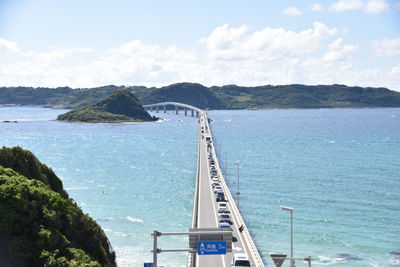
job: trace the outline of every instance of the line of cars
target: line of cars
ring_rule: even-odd
[[[212,148],[212,143],[210,137],[206,137],[208,157],[209,166],[211,183],[213,194],[214,192],[218,208],[218,218],[219,228],[229,228],[233,223],[230,216],[230,212],[228,208],[227,201],[225,194],[220,183],[220,179],[218,175],[215,163],[215,160],[213,156],[211,148]]]
[[[206,137],[208,158],[210,177],[211,181],[210,182],[218,206],[218,218],[219,228],[227,228],[231,229],[231,225],[233,224],[228,207],[224,192],[221,185],[219,176],[217,172],[215,161],[213,157],[212,148],[212,142],[210,137]],[[251,265],[247,255],[243,253],[238,253],[233,255],[232,259],[231,266],[240,267],[250,267]]]

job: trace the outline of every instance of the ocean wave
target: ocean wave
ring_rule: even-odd
[[[68,191],[73,190],[87,190],[90,188],[86,187],[70,187],[65,189]]]
[[[126,219],[132,222],[144,223],[144,221],[140,219],[129,216],[127,216]]]
[[[107,228],[103,228],[104,232],[113,234],[114,235],[123,237],[127,237],[129,235],[121,232],[111,230],[113,229]]]
[[[104,217],[106,218],[101,218],[95,220],[98,222],[105,222],[110,221],[113,219],[110,217]]]

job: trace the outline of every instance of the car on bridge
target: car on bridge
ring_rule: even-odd
[[[231,229],[230,224],[225,222],[220,222],[219,224],[219,228],[226,228]]]
[[[234,255],[232,259],[232,267],[250,267],[251,265],[249,259],[247,255],[243,253],[234,254]]]
[[[218,212],[221,213],[229,213],[228,207],[226,202],[221,202],[219,203],[218,204]]]
[[[214,188],[216,186],[220,186],[220,182],[218,181],[212,181],[212,187]]]
[[[222,191],[218,191],[216,195],[216,200],[217,202],[226,201],[224,192]]]
[[[223,190],[219,190],[215,193],[217,197],[220,192],[224,193],[224,191]],[[220,200],[223,201],[227,201],[225,200]],[[217,202],[219,202],[218,200]]]
[[[233,224],[233,223],[229,214],[225,213],[223,213],[219,215],[218,218],[219,223],[223,223],[224,222],[230,224],[230,225]]]
[[[214,187],[214,194],[217,194],[217,192],[222,191],[223,193],[222,187],[219,185],[218,185]]]

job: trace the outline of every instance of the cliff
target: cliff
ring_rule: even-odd
[[[58,177],[51,171],[54,175],[49,179],[49,168],[43,164],[30,152],[17,147],[12,149],[3,147],[0,151],[0,215],[0,249],[0,266],[116,266],[115,255],[106,236],[98,224],[78,207],[74,200],[67,196]],[[56,180],[58,193],[52,189]],[[16,168],[15,169],[7,168],[1,164]],[[24,162],[29,162],[26,166]]]

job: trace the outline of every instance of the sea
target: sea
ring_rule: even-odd
[[[286,206],[293,208],[293,245],[295,258],[312,257],[312,266],[329,266],[352,267],[379,266],[385,267],[400,266],[400,108],[376,109],[312,109],[208,111],[219,161],[232,194],[235,198],[239,179],[240,207],[242,215],[267,266],[274,266],[270,253],[290,254],[290,228],[291,214],[279,207]],[[118,266],[140,266],[152,261],[153,231],[168,232],[187,232],[191,224],[197,161],[198,129],[197,118],[172,112],[152,114],[161,118],[159,122],[86,124],[55,121],[57,115],[68,111],[38,107],[10,106],[0,108],[0,146],[18,146],[31,151],[60,177],[70,197],[103,228],[116,253]],[[186,248],[189,240],[183,236],[160,236],[157,245],[162,249]],[[157,255],[160,266],[186,266],[186,253],[165,253]],[[296,267],[308,266],[307,262],[296,260]],[[290,266],[287,259],[282,266]]]

